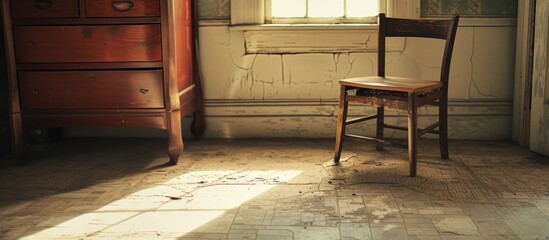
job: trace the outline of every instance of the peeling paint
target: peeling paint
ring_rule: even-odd
[[[383,229],[384,232],[390,231],[394,229],[398,228],[398,225],[392,224],[388,224],[384,226]]]
[[[281,65],[281,69],[282,83],[284,86],[285,82],[285,74],[284,59],[284,55],[282,54],[280,54]]]

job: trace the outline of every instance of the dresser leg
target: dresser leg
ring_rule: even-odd
[[[12,127],[12,141],[13,139],[12,147],[13,155],[18,164],[25,165],[29,163],[29,154],[28,154],[30,147],[24,135],[24,132],[22,126],[22,121],[20,113],[15,113],[11,115]]]
[[[200,138],[203,134],[205,131],[205,121],[204,110],[202,109],[196,110],[198,111],[193,112],[193,120],[191,124],[191,132],[195,138],[196,139],[200,139]]]
[[[167,117],[169,140],[168,151],[169,159],[169,163],[174,165],[177,164],[179,156],[180,156],[183,150],[184,144],[183,146],[183,141],[181,127],[181,116],[180,110],[175,110],[177,111],[172,111],[168,113],[168,119]]]
[[[47,140],[52,141],[58,141],[62,140],[63,136],[63,128],[49,128],[45,130],[46,132],[46,136]]]

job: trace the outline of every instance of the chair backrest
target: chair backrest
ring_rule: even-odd
[[[445,93],[447,90],[450,66],[457,27],[458,26],[459,16],[455,16],[451,19],[447,20],[417,20],[411,19],[389,18],[384,15],[386,14],[379,14],[378,57],[378,76],[385,76],[385,41],[386,37],[415,37],[441,39],[446,41],[442,62],[441,73],[440,80],[444,83]]]

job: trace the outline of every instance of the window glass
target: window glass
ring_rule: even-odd
[[[313,18],[318,17],[344,17],[344,1],[340,0],[308,0],[308,16]]]
[[[306,8],[307,4],[306,0],[271,0],[271,10],[272,16],[279,18],[302,18],[306,17]]]
[[[376,16],[379,12],[379,0],[347,0],[346,3],[346,7],[347,17],[359,17]]]
[[[271,16],[272,20],[281,19],[285,21],[290,20],[306,22],[313,22],[331,19],[335,22],[343,22],[356,21],[358,22],[371,21],[373,16],[374,17],[378,15],[380,8],[380,0],[270,0],[271,11],[269,16]]]

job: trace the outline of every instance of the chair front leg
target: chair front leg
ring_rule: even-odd
[[[340,89],[339,105],[338,112],[338,118],[336,130],[336,140],[335,147],[334,162],[338,163],[340,159],[343,143],[345,132],[348,106],[347,97],[347,91],[346,86],[342,85],[341,84]]]
[[[376,125],[376,138],[379,139],[383,139],[384,135],[384,105],[383,107],[382,103],[380,107],[378,102],[377,112]],[[377,144],[376,146],[376,150],[380,151],[383,150],[383,145],[381,144]]]
[[[418,132],[417,125],[418,127],[417,118],[418,120],[417,113],[417,95],[412,93],[408,94],[408,143],[409,165],[410,177],[416,177],[417,159],[417,148]]]

